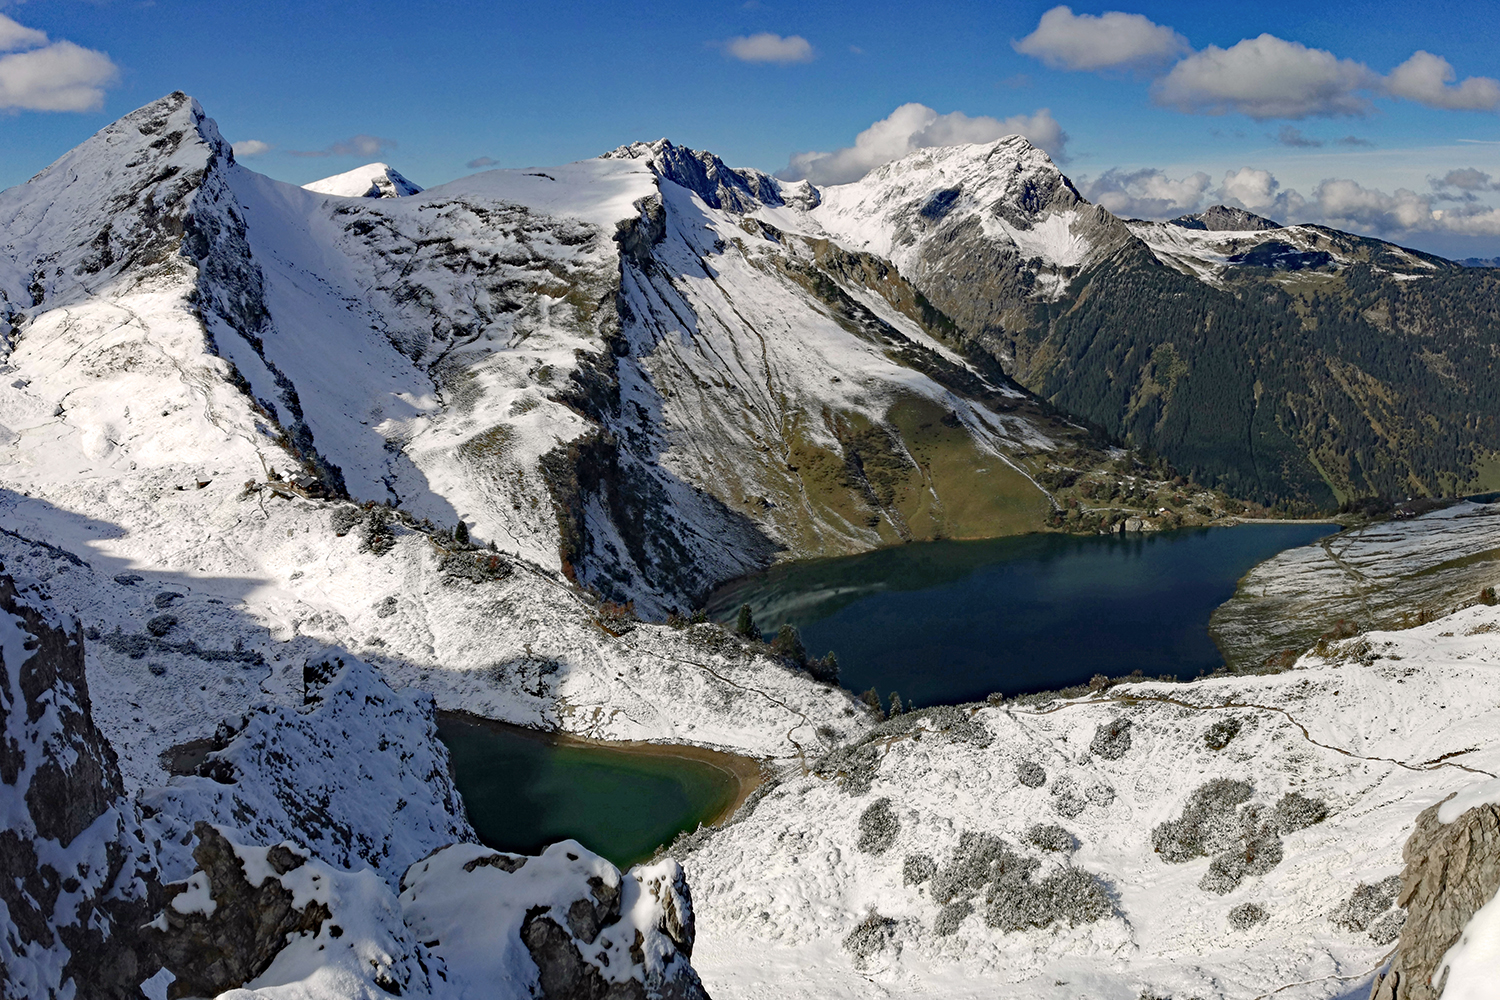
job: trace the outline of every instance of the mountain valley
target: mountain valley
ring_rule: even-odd
[[[842,186],[784,181],[660,139],[555,168],[486,171],[424,190],[382,162],[298,188],[247,169],[198,103],[178,92],[127,115],[0,199],[0,832],[3,997],[716,997],[993,996],[997,981],[1036,997],[1181,998],[1416,996],[1442,934],[1500,887],[1500,858],[1453,871],[1462,899],[1431,889],[1454,838],[1481,837],[1500,801],[1493,561],[1500,533],[1495,488],[1500,437],[1491,371],[1500,337],[1500,275],[1360,236],[1220,208],[1164,223],[1122,219],[1086,201],[1043,151],[1022,138],[920,150]],[[800,654],[695,616],[714,587],[777,563],[921,542],[1053,531],[1126,534],[1318,511],[1369,498],[1449,497],[1421,516],[1362,525],[1259,565],[1213,622],[1227,670],[1191,684],[1100,675],[1086,688],[894,713],[856,697]],[[690,833],[626,872],[571,839],[524,857],[478,844],[436,730],[439,710],[594,740],[705,747],[742,757],[761,782],[730,821]]]

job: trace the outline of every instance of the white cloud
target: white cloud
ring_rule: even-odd
[[[487,155],[478,157],[467,162],[465,165],[468,169],[478,169],[498,166],[499,161]]]
[[[1169,218],[1198,211],[1211,185],[1211,176],[1201,171],[1176,180],[1157,168],[1131,171],[1112,169],[1083,185],[1084,196],[1115,214],[1127,218]]]
[[[84,48],[65,40],[50,42],[45,33],[24,26],[0,14],[0,52],[8,53],[0,56],[0,110],[71,111],[91,111],[103,106],[104,88],[118,80],[118,69],[105,53]]]
[[[7,52],[44,46],[48,40],[47,35],[43,32],[23,26],[7,16],[0,14],[0,52]]]
[[[1074,14],[1068,6],[1059,6],[1044,12],[1034,32],[1012,44],[1016,51],[1035,57],[1053,68],[1069,70],[1142,69],[1161,65],[1192,50],[1186,38],[1169,27],[1156,24],[1143,15],[1112,11],[1099,16]]]
[[[815,57],[813,46],[804,38],[797,35],[783,37],[769,32],[729,39],[725,46],[727,52],[734,58],[744,62],[786,64],[811,62]]]
[[[1500,110],[1500,81],[1484,77],[1469,77],[1456,86],[1449,85],[1457,78],[1454,68],[1442,57],[1419,50],[1405,62],[1395,68],[1386,79],[1386,91],[1392,95],[1436,108],[1456,110]]]
[[[291,155],[301,157],[357,156],[368,158],[378,156],[387,150],[399,144],[394,140],[366,134],[361,134],[336,142],[321,150],[306,151],[288,150]]]
[[[987,116],[969,116],[961,112],[939,114],[933,109],[917,102],[900,106],[889,116],[859,133],[853,146],[830,152],[808,152],[793,155],[787,167],[777,175],[786,180],[808,179],[817,184],[840,184],[859,179],[872,169],[921,148],[993,141],[1006,135],[1020,134],[1062,162],[1068,137],[1048,109],[1043,108],[1030,115],[1017,115],[1002,120]]]
[[[232,149],[236,157],[241,158],[260,156],[275,148],[270,144],[260,140],[251,139],[233,143]]]
[[[1244,209],[1282,221],[1302,213],[1306,205],[1305,198],[1293,189],[1282,190],[1280,182],[1267,170],[1245,167],[1237,171],[1226,172],[1223,182],[1214,196],[1219,203]]]
[[[1160,104],[1188,113],[1223,114],[1237,111],[1257,120],[1282,118],[1295,119],[1365,114],[1372,107],[1364,92],[1381,87],[1381,78],[1363,64],[1264,33],[1257,38],[1243,40],[1227,50],[1212,45],[1178,62],[1154,87],[1154,98]]]

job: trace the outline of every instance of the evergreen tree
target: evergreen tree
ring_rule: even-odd
[[[894,691],[889,694],[889,716],[893,717],[903,712],[903,705],[900,697],[898,693]]]
[[[877,719],[883,719],[885,714],[883,710],[881,699],[876,688],[872,686],[860,696],[860,701],[870,708]]]
[[[470,540],[469,531],[464,521],[460,520],[457,524],[454,530],[454,537],[455,541],[459,547],[466,548],[470,545]]]
[[[834,652],[830,650],[822,659],[811,664],[810,670],[815,679],[832,684],[837,684],[839,676],[839,666],[837,658]]]
[[[747,604],[742,604],[738,613],[735,629],[736,633],[746,638],[759,638],[753,619],[751,607]]]
[[[776,654],[787,658],[800,665],[806,662],[807,658],[806,652],[797,629],[788,623],[781,626],[771,644],[772,651]]]

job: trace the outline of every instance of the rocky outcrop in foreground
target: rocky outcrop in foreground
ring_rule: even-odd
[[[1459,940],[1474,914],[1500,891],[1500,806],[1492,803],[1472,807],[1447,824],[1439,816],[1445,802],[1424,809],[1402,853],[1406,862],[1398,904],[1407,908],[1408,914],[1399,944],[1387,970],[1377,977],[1370,1000],[1437,1000],[1443,995],[1447,970],[1442,966],[1444,957]]]
[[[139,815],[125,796],[115,752],[94,724],[84,666],[83,642],[76,625],[51,612],[40,583],[0,574],[0,810],[6,821],[0,832],[0,903],[7,918],[0,928],[0,996],[17,1000],[70,994],[77,999],[139,997],[138,984],[157,970],[148,949],[142,947],[135,930],[152,916],[160,889],[140,837]]]

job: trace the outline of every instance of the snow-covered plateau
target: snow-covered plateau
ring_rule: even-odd
[[[1488,806],[1445,819],[1426,808],[1498,773],[1500,608],[1479,604],[1407,630],[1334,637],[1275,673],[1233,674],[1191,684],[1120,683],[1085,696],[942,707],[880,721],[849,694],[717,626],[684,618],[715,584],[781,559],[1038,525],[1056,501],[1036,480],[1038,456],[1088,453],[1089,434],[965,352],[909,278],[982,266],[987,254],[1032,259],[1037,303],[1131,229],[1087,201],[1024,139],[921,152],[838,189],[787,183],[660,140],[547,170],[490,171],[421,192],[382,163],[299,189],[246,170],[195,101],[177,93],[124,117],[0,200],[0,996],[257,998],[969,996],[1323,998],[1365,992],[1424,895],[1397,885],[1413,828],[1434,844]],[[729,824],[681,840],[653,862],[622,872],[572,841],[522,859],[477,845],[435,733],[435,707],[597,739],[702,745],[763,761],[767,781]],[[1288,555],[1251,575],[1280,614],[1305,620],[1325,584],[1345,604],[1367,599],[1367,580],[1418,578],[1471,588],[1500,534],[1496,508],[1469,504]],[[1483,954],[1494,910],[1439,901],[1421,926],[1469,928],[1450,963],[1462,976]]]

